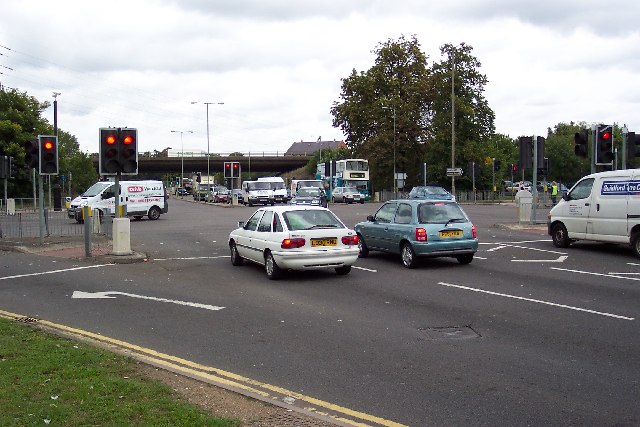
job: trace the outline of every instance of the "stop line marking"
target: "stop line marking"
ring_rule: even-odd
[[[582,312],[620,319],[633,321],[635,318],[603,312],[588,309],[540,300],[513,295],[489,291],[471,287],[452,284],[444,282],[438,282],[439,285],[467,290],[475,292],[484,293],[491,295],[504,297],[524,301],[547,305]]]

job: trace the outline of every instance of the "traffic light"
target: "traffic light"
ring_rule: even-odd
[[[532,152],[533,146],[532,137],[519,137],[519,164],[523,170],[527,169],[532,167]]]
[[[501,165],[501,161],[494,158],[493,161],[493,166],[494,172],[496,172],[500,169]]]
[[[613,152],[613,144],[612,125],[598,125],[596,131],[596,153],[595,164],[603,165],[604,164],[608,165],[612,163],[614,157]]]
[[[581,130],[580,132],[576,132],[574,136],[574,145],[575,143],[574,149],[575,155],[580,157],[587,158],[588,156],[588,130]]]
[[[232,178],[232,162],[224,162],[224,178]]]
[[[627,157],[630,159],[634,157],[640,157],[640,135],[636,135],[636,132],[627,132],[627,141],[626,145],[627,151]]]
[[[25,155],[25,162],[28,167],[31,168],[39,169],[39,149],[38,140],[33,140],[25,142],[26,157]]]
[[[58,149],[57,138],[56,136],[38,135],[39,153],[39,171],[40,175],[58,175]]]
[[[128,174],[138,174],[138,162],[137,129],[131,128],[100,128],[99,159],[99,171],[100,175],[114,175],[119,173]]]
[[[238,162],[232,162],[232,177],[235,178],[239,178],[240,176],[240,163]]]
[[[138,174],[138,159],[137,136],[137,129],[133,128],[122,128],[120,131],[120,137],[118,149],[118,154],[121,172],[125,174]]]
[[[518,166],[519,165],[515,164],[510,165],[512,166],[512,171],[513,173],[517,173],[518,171]]]
[[[537,148],[537,168],[544,168],[544,154],[545,138],[540,136],[537,136],[536,140]]]

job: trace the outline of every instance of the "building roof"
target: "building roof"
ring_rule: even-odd
[[[312,155],[318,151],[324,149],[330,149],[345,148],[346,144],[342,141],[330,140],[332,141],[322,141],[320,140],[312,142],[308,142],[302,141],[293,143],[286,152],[285,155]]]

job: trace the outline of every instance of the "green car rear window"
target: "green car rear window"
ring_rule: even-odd
[[[424,203],[419,205],[418,210],[418,222],[421,224],[436,223],[459,222],[467,222],[467,217],[457,203],[439,202],[433,202],[431,203]]]

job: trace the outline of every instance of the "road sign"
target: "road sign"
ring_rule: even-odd
[[[464,173],[463,172],[462,168],[447,168],[446,173],[447,176],[460,176]]]

